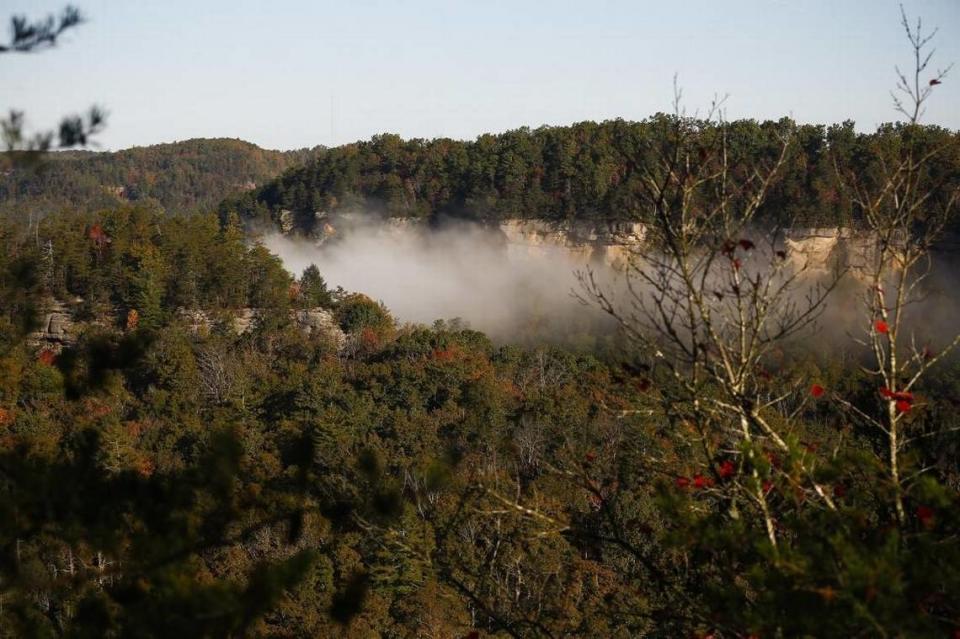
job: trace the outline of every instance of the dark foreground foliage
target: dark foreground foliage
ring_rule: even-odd
[[[801,416],[787,455],[764,447],[728,451],[720,441],[703,441],[696,424],[671,410],[670,376],[639,361],[625,367],[558,350],[497,346],[477,332],[446,326],[397,328],[381,305],[360,296],[330,295],[316,272],[306,273],[297,285],[264,250],[247,246],[235,225],[221,228],[210,217],[176,218],[130,209],[96,216],[48,218],[38,230],[6,225],[0,255],[0,637],[332,636],[382,637],[951,637],[960,626],[959,369],[943,364],[912,404],[908,429],[918,440],[904,472],[921,474],[906,496],[910,518],[900,526],[891,508],[880,439],[840,411],[834,397],[884,400],[856,368],[828,355],[784,351],[768,372],[772,389],[799,384],[795,407]],[[83,297],[79,340],[58,353],[32,346],[24,338],[49,295]],[[351,335],[343,348],[322,335],[306,336],[290,323],[289,307],[327,305]],[[213,316],[252,305],[264,311],[250,332],[237,335],[225,321],[197,332],[177,312],[178,308],[204,309]],[[763,482],[781,539],[775,554],[752,505],[731,488],[754,477]],[[838,510],[825,509],[798,473],[811,467],[833,496]]]

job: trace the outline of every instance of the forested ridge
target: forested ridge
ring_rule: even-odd
[[[668,139],[671,116],[658,115],[639,122],[617,120],[525,129],[482,135],[473,141],[406,139],[390,134],[326,150],[304,166],[293,168],[258,189],[222,203],[221,211],[239,211],[243,218],[277,224],[283,210],[292,212],[291,222],[300,232],[310,232],[317,223],[317,211],[358,210],[403,217],[440,218],[447,216],[485,222],[511,218],[543,219],[558,222],[644,221],[650,212],[642,206],[647,177]],[[925,150],[944,148],[926,167],[924,179],[948,194],[960,181],[960,156],[956,132],[934,126],[906,129],[901,125],[885,125],[870,133],[857,133],[852,122],[832,125],[798,125],[787,118],[777,121],[740,120],[722,124],[691,119],[701,153],[723,135],[733,174],[743,176],[758,165],[775,162],[782,138],[791,137],[787,160],[756,218],[757,223],[820,227],[842,227],[862,224],[862,212],[842,185],[837,168],[860,175],[876,172],[882,159],[877,149],[903,146],[909,137]]]
[[[950,297],[928,278],[931,250],[957,224],[958,134],[912,122],[857,135],[850,123],[828,128],[657,116],[640,123],[612,122],[514,131],[469,142],[404,140],[390,134],[316,154],[263,187],[213,203],[255,170],[270,171],[299,156],[272,157],[242,143],[198,141],[122,154],[46,158],[33,178],[16,169],[3,178],[61,199],[62,207],[5,196],[0,236],[0,637],[619,637],[742,639],[875,636],[950,637],[960,632],[960,370]],[[330,288],[316,265],[294,275],[247,230],[282,223],[304,234],[337,210],[484,222],[520,217],[562,222],[644,221],[646,240],[631,247],[630,285],[618,298],[587,272],[576,289],[581,301],[605,312],[618,328],[578,322],[604,334],[573,336],[576,350],[537,340],[497,341],[454,320],[407,326],[364,292]],[[809,271],[769,225],[862,226],[872,243],[863,266]],[[128,161],[131,172],[121,194],[94,198]],[[840,301],[841,315],[822,315],[828,300]],[[817,323],[843,316],[843,327]]]
[[[253,188],[275,177],[287,168],[301,164],[318,152],[319,148],[284,151],[265,150],[243,140],[225,139],[196,139],[109,152],[74,150],[50,154],[41,165],[14,166],[0,174],[0,212],[19,214],[42,214],[65,209],[95,210],[128,202],[155,202],[170,213],[209,210],[229,194]]]
[[[960,345],[954,247],[943,238],[959,229],[960,133],[919,123],[927,102],[951,68],[929,68],[931,32],[900,9],[914,68],[898,67],[893,104],[902,121],[859,134],[851,122],[828,126],[723,119],[722,100],[698,118],[685,116],[677,86],[673,115],[510,131],[469,140],[404,140],[389,133],[337,148],[274,152],[237,140],[196,140],[111,153],[51,150],[87,148],[104,130],[107,114],[98,106],[62,118],[58,129],[28,132],[20,110],[3,119],[0,188],[0,638],[499,638],[800,639],[868,637],[960,639]],[[615,250],[623,269],[608,274],[597,259],[577,274],[573,296],[588,309],[556,324],[572,335],[551,336],[535,288],[548,286],[543,276],[506,291],[517,274],[506,243],[473,224],[446,224],[452,218],[491,225],[521,217],[544,229],[643,229]],[[425,296],[475,297],[482,280],[495,283],[493,305],[527,297],[496,340],[455,319],[403,324],[381,301],[327,283],[339,265],[414,274]],[[442,249],[427,269],[402,270],[385,243],[313,242],[337,211],[416,219]],[[69,5],[59,14],[33,20],[14,15],[3,55],[43,51],[87,19]],[[858,259],[826,260],[841,232],[812,234],[810,254],[783,230],[798,227],[854,227]],[[317,262],[294,274],[262,242],[274,243]],[[470,271],[452,288],[433,275],[454,260]],[[482,236],[487,258],[445,233]],[[243,20],[216,21],[232,41]],[[333,247],[348,254],[323,262],[320,253]],[[261,234],[278,226],[294,238]],[[504,262],[500,280],[487,264]]]
[[[330,149],[316,148],[282,152],[265,150],[237,139],[192,140],[109,152],[69,151],[53,154],[42,166],[7,170],[0,178],[0,211],[22,215],[77,208],[90,211],[128,202],[155,202],[170,213],[215,209],[240,212],[242,219],[278,223],[282,210],[291,211],[294,226],[305,233],[314,229],[318,212],[357,210],[404,217],[435,218],[454,217],[483,222],[512,218],[591,222],[642,220],[646,213],[640,205],[644,175],[663,140],[669,116],[655,116],[640,122],[617,120],[485,134],[472,141],[405,139],[391,133]],[[772,161],[782,135],[792,135],[789,163],[766,201],[759,220],[810,227],[856,226],[862,214],[838,181],[837,166],[866,174],[877,167],[876,145],[903,145],[903,127],[890,124],[868,134],[855,132],[852,121],[836,125],[800,125],[785,119],[776,122],[736,121],[723,127],[734,167]],[[942,186],[944,193],[960,181],[960,166],[955,133],[938,127],[925,127],[921,133],[926,148],[946,147],[928,167],[928,179]],[[698,129],[706,148],[719,133],[714,124],[701,122]]]

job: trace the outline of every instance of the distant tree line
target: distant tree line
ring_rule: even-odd
[[[262,149],[251,143],[233,139],[195,139],[181,142],[133,148],[115,152],[71,151],[48,154],[39,166],[16,166],[0,174],[0,212],[14,215],[43,214],[62,209],[93,211],[130,202],[152,203],[169,212],[183,213],[213,208],[228,195],[263,184],[288,168],[303,164],[317,152],[317,148],[292,151],[275,151]]]
[[[225,201],[220,212],[238,211],[242,218],[261,223],[278,223],[282,211],[289,211],[297,231],[310,232],[317,223],[317,212],[358,209],[396,216],[436,219],[451,216],[484,222],[512,218],[599,222],[643,219],[650,212],[643,207],[644,175],[659,156],[674,116],[660,114],[640,122],[623,121],[585,122],[563,127],[523,128],[495,135],[485,134],[473,141],[404,139],[390,133],[325,151],[304,166],[294,168],[256,190]],[[799,125],[788,119],[772,121],[741,120],[722,124],[689,120],[706,150],[723,134],[732,174],[776,161],[782,138],[790,137],[787,159],[756,218],[758,223],[811,226],[845,226],[858,224],[862,216],[837,177],[839,173],[871,174],[881,170],[882,149],[905,145],[910,137],[922,149],[945,148],[929,164],[923,179],[948,194],[960,181],[960,150],[956,132],[933,126],[907,128],[898,124],[883,125],[871,134],[857,133],[851,120],[837,125]]]

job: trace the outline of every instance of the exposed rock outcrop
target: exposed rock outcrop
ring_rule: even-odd
[[[642,244],[646,236],[646,228],[642,223],[618,222],[603,224],[581,223],[555,223],[539,220],[505,220],[499,224],[499,229],[506,239],[508,253],[523,255],[536,255],[556,251],[563,251],[575,262],[583,264],[604,264],[619,270],[626,267],[632,249]]]
[[[255,322],[259,319],[260,313],[259,309],[247,308],[242,308],[233,314],[232,321],[232,327],[237,334],[243,334],[249,332],[254,326]]]
[[[295,322],[300,330],[309,335],[325,335],[335,343],[338,349],[343,347],[347,341],[347,337],[336,322],[331,312],[322,308],[316,308],[294,311],[293,313]]]
[[[492,226],[476,226],[497,231],[509,255],[522,258],[561,254],[577,265],[605,265],[617,270],[624,270],[649,237],[646,226],[639,222],[556,222],[547,220],[514,218],[503,220]],[[834,227],[792,228],[785,233],[782,246],[789,264],[797,269],[804,268],[812,275],[822,275],[837,268],[848,270],[853,277],[864,278],[877,257],[879,242],[869,231]],[[397,234],[398,238],[410,232],[429,233],[432,227],[425,219],[400,217],[380,218],[359,212],[336,212],[317,211],[315,215],[318,222],[312,236],[318,245],[348,237],[359,229],[369,229],[373,226],[386,235]],[[954,255],[960,252],[960,238],[947,236],[931,249],[934,256]],[[281,211],[281,230],[287,233],[292,215],[290,211]]]
[[[321,307],[290,311],[290,318],[303,333],[313,336],[326,336],[340,349],[347,342],[347,335],[341,330],[331,312]],[[245,334],[254,328],[262,313],[258,308],[242,308],[226,312],[226,320],[237,335]],[[208,332],[217,319],[202,309],[179,309],[177,313],[191,331],[198,334],[203,334]]]
[[[110,323],[107,318],[92,322],[76,322],[74,308],[82,299],[69,303],[51,298],[45,303],[39,329],[29,335],[29,342],[35,347],[56,352],[76,342],[82,327],[91,324],[105,325]],[[300,330],[310,336],[327,336],[340,350],[347,341],[347,336],[339,327],[333,315],[328,309],[318,308],[290,311],[290,317]],[[206,334],[217,320],[212,314],[200,309],[180,309],[176,314],[194,334]],[[242,308],[223,312],[223,316],[237,334],[243,334],[252,330],[261,314],[260,309]]]
[[[32,344],[58,352],[62,348],[75,342],[77,338],[77,329],[72,308],[68,304],[56,299],[50,298],[44,305],[40,328],[28,337]]]
[[[806,228],[792,229],[786,233],[784,242],[788,260],[796,268],[805,268],[812,273],[824,273],[838,268],[847,270],[854,278],[863,279],[869,277],[871,268],[876,264],[881,247],[880,239],[868,231],[831,227],[829,228]],[[900,238],[893,249],[905,246],[906,238]]]

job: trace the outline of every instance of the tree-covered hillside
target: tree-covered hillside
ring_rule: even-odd
[[[247,219],[277,223],[282,210],[291,211],[296,228],[309,232],[317,220],[315,213],[357,208],[397,216],[427,217],[456,216],[481,221],[515,218],[594,221],[637,220],[650,212],[641,205],[651,186],[648,179],[667,140],[671,116],[658,115],[640,122],[623,121],[585,122],[563,127],[523,128],[466,142],[447,139],[405,139],[389,134],[328,150],[303,167],[296,168],[256,190],[221,204],[221,211],[237,210]],[[791,139],[787,160],[756,219],[809,226],[833,226],[855,224],[860,214],[838,179],[838,171],[865,175],[879,170],[880,149],[905,145],[908,134],[924,149],[949,146],[930,161],[923,179],[943,186],[943,194],[960,182],[960,144],[947,144],[959,134],[937,127],[913,128],[909,134],[899,125],[885,125],[870,135],[855,132],[852,121],[830,126],[798,125],[786,119],[777,122],[745,120],[724,124],[691,121],[703,152],[724,134],[732,173],[741,174],[756,166],[775,162],[783,137]]]
[[[718,637],[947,637],[960,626],[960,566],[957,437],[958,368],[927,353],[931,376],[907,391],[890,391],[852,360],[787,344],[738,369],[746,378],[741,404],[729,404],[730,389],[715,375],[696,382],[691,402],[684,369],[631,348],[625,367],[556,349],[497,346],[480,333],[448,325],[398,327],[385,309],[363,296],[328,292],[315,268],[294,281],[264,248],[247,244],[236,221],[220,227],[214,215],[170,217],[146,207],[51,216],[34,226],[7,222],[0,235],[0,637]],[[897,519],[883,433],[871,425],[896,401],[898,423],[912,438],[903,456],[905,515]],[[51,296],[75,303],[76,338],[60,350],[26,340]],[[752,243],[743,241],[716,261],[732,280],[722,291],[729,299],[750,300],[753,273],[767,273]],[[323,333],[304,334],[290,312],[317,305],[329,311],[349,337],[340,346]],[[227,320],[195,327],[181,308],[227,315],[245,306],[261,310],[249,330],[237,331]],[[714,372],[720,340],[707,336],[699,371]],[[752,441],[739,437],[738,410],[763,424]]]
[[[180,142],[128,149],[116,152],[71,151],[49,154],[39,166],[13,167],[0,176],[0,212],[24,215],[49,212],[65,208],[91,210],[113,206],[126,202],[152,200],[171,212],[185,212],[212,207],[231,193],[251,189],[276,176],[289,167],[301,164],[318,152],[317,148],[283,152],[262,149],[250,143],[233,139],[196,139]]]

